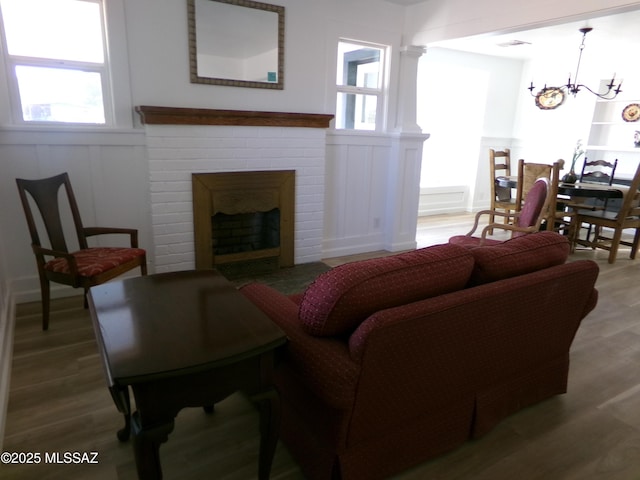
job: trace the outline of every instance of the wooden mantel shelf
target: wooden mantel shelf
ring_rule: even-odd
[[[168,107],[150,106],[136,106],[135,111],[139,114],[143,124],[156,125],[219,125],[252,126],[295,127],[320,128],[328,128],[333,115],[325,114],[250,111]]]

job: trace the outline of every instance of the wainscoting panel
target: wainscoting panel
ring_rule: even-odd
[[[381,134],[340,131],[332,131],[327,136],[327,157],[324,232],[323,251],[325,258],[381,250],[395,251],[414,247],[418,212],[419,174],[422,144],[428,135],[417,134]]]
[[[469,186],[464,185],[458,186],[449,186],[443,187],[421,188],[420,192],[419,215],[422,216],[452,213],[458,213],[466,210],[466,206],[468,202],[469,190]]]

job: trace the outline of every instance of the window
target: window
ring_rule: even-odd
[[[384,91],[384,70],[385,47],[353,42],[340,41],[338,48],[336,120],[336,128],[343,129],[368,130],[382,130],[383,119]]]
[[[15,120],[19,123],[36,124],[84,124],[103,125],[113,123],[110,105],[110,96],[102,0],[0,0],[2,19],[4,47]]]

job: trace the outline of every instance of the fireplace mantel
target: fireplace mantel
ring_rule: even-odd
[[[219,125],[252,126],[293,127],[318,128],[327,128],[334,115],[326,114],[295,113],[229,110],[151,106],[136,106],[135,110],[140,116],[142,124],[157,125]]]

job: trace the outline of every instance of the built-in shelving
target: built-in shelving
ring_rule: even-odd
[[[634,147],[634,131],[640,131],[640,121],[632,122],[624,121],[622,117],[623,109],[631,103],[640,103],[640,99],[624,98],[626,99],[598,100],[595,105],[591,127],[586,148],[585,157],[591,160],[600,159],[611,160],[618,159],[618,167],[616,171],[616,177],[624,178],[633,175],[640,160],[640,148]]]

